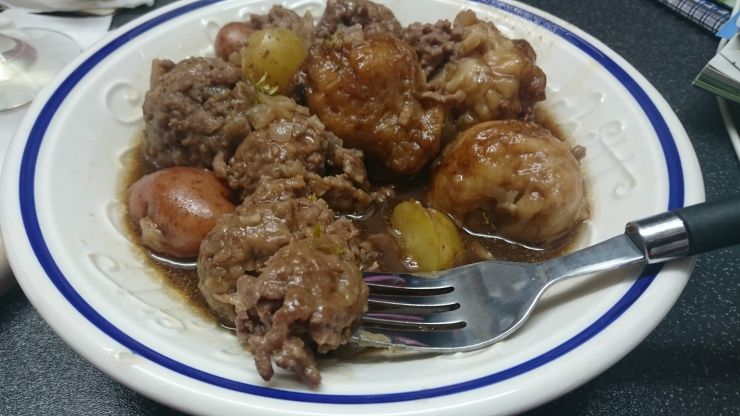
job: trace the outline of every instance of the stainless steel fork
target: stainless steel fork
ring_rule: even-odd
[[[488,346],[507,337],[524,324],[545,290],[557,283],[573,277],[638,264],[660,263],[740,243],[740,195],[719,201],[699,204],[628,223],[625,233],[588,248],[554,259],[538,263],[522,263],[489,261],[472,264],[429,275],[365,273],[365,281],[370,289],[368,308],[361,327],[353,334],[352,341],[357,345],[445,353],[474,350]]]

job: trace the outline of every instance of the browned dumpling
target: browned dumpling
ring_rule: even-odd
[[[572,234],[574,230],[587,216],[583,180],[577,161],[566,144],[555,137],[546,129],[536,124],[514,120],[481,123],[461,133],[445,150],[440,165],[434,173],[427,196],[429,205],[448,213],[462,225],[475,232],[498,235],[527,245],[552,248]]]
[[[383,34],[365,34],[358,26],[345,30],[341,30],[331,37],[314,45],[304,63],[306,99],[312,113],[318,115],[327,128],[342,139],[347,146],[363,150],[367,159],[375,165],[384,167],[397,174],[409,175],[417,173],[439,152],[444,114],[443,108],[435,102],[420,98],[426,86],[416,53],[407,44],[395,37]]]
[[[530,115],[536,102],[545,100],[546,75],[535,65],[536,54],[526,40],[506,38],[492,23],[481,20],[471,11],[465,11],[458,14],[452,26],[438,24],[428,30],[433,32],[443,31],[435,36],[441,39],[451,39],[454,43],[449,61],[430,77],[430,83],[437,91],[455,98],[458,104],[454,110],[458,127],[467,128],[478,122],[512,118],[525,118]],[[420,36],[417,48],[424,48],[424,38]]]

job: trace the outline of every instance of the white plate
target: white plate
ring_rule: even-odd
[[[219,25],[251,12],[267,12],[271,2],[242,0],[175,3],[119,29],[80,58],[32,105],[12,144],[3,171],[2,226],[11,264],[23,289],[43,317],[80,354],[114,378],[152,398],[184,411],[209,414],[431,414],[470,415],[520,412],[573,389],[605,370],[639,343],[670,309],[689,277],[694,262],[689,259],[644,271],[632,270],[588,280],[570,281],[552,289],[525,328],[506,341],[473,353],[376,362],[329,360],[322,362],[323,382],[318,390],[309,390],[288,374],[280,373],[268,384],[257,376],[250,356],[239,347],[234,336],[190,310],[142,264],[138,252],[122,231],[123,205],[115,192],[121,180],[122,160],[142,124],[140,106],[148,84],[150,60],[155,57],[177,59],[211,52],[210,43]],[[474,8],[482,17],[495,21],[505,33],[529,39],[538,54],[538,61],[548,76],[548,107],[574,142],[588,148],[583,163],[592,200],[592,218],[581,245],[595,243],[622,232],[627,221],[703,200],[703,187],[698,164],[686,134],[667,104],[636,70],[594,38],[555,17],[521,4],[493,1],[484,4],[452,0],[428,1],[422,8],[417,1],[385,0],[404,23],[453,17],[462,8]],[[315,0],[284,1],[286,5],[320,14],[323,2]]]

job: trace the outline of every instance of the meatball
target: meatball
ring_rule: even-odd
[[[274,97],[262,96],[262,102],[249,110],[249,117],[255,129],[238,147],[233,156],[227,161],[220,155],[215,159],[214,168],[217,174],[227,180],[231,188],[240,191],[245,197],[257,188],[262,180],[274,178],[288,178],[301,175],[305,177],[314,194],[325,199],[332,207],[341,211],[361,212],[373,202],[373,197],[365,191],[369,186],[361,152],[344,148],[342,141],[326,129],[318,118],[310,115],[308,109],[285,97]],[[336,175],[324,177],[330,172]]]
[[[153,64],[151,86],[145,97],[143,108],[145,126],[142,149],[144,159],[158,169],[175,166],[189,166],[210,168],[215,155],[220,151],[230,157],[236,147],[251,130],[245,113],[251,105],[250,98],[254,94],[252,86],[242,81],[241,70],[220,59],[214,58],[190,58],[176,63],[164,60],[155,60]]]
[[[321,378],[311,350],[313,344],[321,354],[335,349],[347,342],[366,309],[368,290],[362,279],[362,274],[347,245],[354,235],[345,233],[346,228],[329,225],[324,234],[293,242],[283,247],[268,260],[261,274],[257,277],[247,275],[240,277],[237,283],[237,293],[238,297],[236,325],[238,338],[254,353],[258,373],[267,381],[273,376],[272,358],[279,367],[294,371],[310,386],[318,386]]]
[[[365,35],[357,26],[351,29],[338,31],[330,40],[315,44],[304,62],[306,100],[311,111],[318,116],[328,129],[341,138],[347,146],[362,150],[368,161],[398,175],[411,175],[419,172],[439,151],[445,114],[443,107],[434,101],[420,98],[427,86],[415,52],[401,40],[385,34]]]
[[[449,37],[445,33],[446,26],[440,25],[440,43],[450,38],[455,41],[454,52],[447,63],[431,77],[430,83],[437,91],[452,97],[456,97],[457,105],[453,110],[458,126],[463,129],[483,121],[513,118],[526,118],[531,115],[535,103],[545,99],[545,90],[546,78],[541,69],[535,65],[536,55],[529,43],[522,39],[514,40],[505,37],[492,23],[481,20],[471,11],[465,11],[457,14]],[[420,45],[425,46],[425,42],[420,41]]]
[[[316,29],[316,36],[319,38],[324,38],[334,33],[343,26],[348,27],[356,25],[360,25],[367,34],[378,33],[386,33],[400,38],[402,31],[402,26],[391,10],[384,6],[368,0],[328,0],[324,13]]]
[[[246,196],[256,189],[262,178],[288,178],[307,172],[323,174],[325,170],[327,149],[332,138],[325,134],[324,127],[316,117],[309,114],[307,109],[284,97],[265,97],[269,104],[259,104],[250,110],[255,128],[253,132],[244,139],[228,162],[219,156],[214,164],[216,173],[228,180],[230,188],[240,190]]]
[[[323,200],[308,197],[310,192],[302,177],[264,181],[256,191],[239,206],[233,214],[223,215],[218,222],[201,243],[197,265],[197,272],[199,280],[199,289],[214,314],[227,323],[233,323],[235,315],[234,307],[235,301],[234,294],[238,278],[245,274],[257,275],[261,272],[266,261],[279,249],[294,240],[313,235],[317,227],[324,227],[335,221],[335,214]]]
[[[289,29],[297,35],[303,42],[306,47],[312,45],[314,34],[314,21],[310,12],[306,12],[303,17],[299,16],[295,11],[286,8],[280,5],[273,5],[267,15],[250,15],[249,25],[257,30],[270,28],[281,27]]]
[[[552,248],[572,234],[576,227],[587,215],[584,198],[584,184],[578,163],[566,144],[555,137],[546,129],[536,124],[517,120],[483,122],[459,134],[445,150],[439,166],[433,174],[427,197],[429,205],[448,213],[461,225],[480,233],[495,234],[527,245]]]
[[[419,58],[420,63],[426,76],[428,76],[450,60],[455,50],[455,36],[453,36],[452,25],[447,19],[440,20],[433,24],[416,22],[409,25],[404,30],[401,38],[411,46],[416,52]]]
[[[135,182],[129,189],[128,205],[131,218],[140,231],[142,244],[159,253],[180,258],[195,258],[198,254],[200,243],[205,236],[214,226],[221,215],[234,211],[235,207],[230,200],[230,191],[212,172],[202,169],[190,167],[174,167],[157,171],[144,176]]]

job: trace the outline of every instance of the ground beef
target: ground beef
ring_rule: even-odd
[[[201,244],[197,266],[200,290],[214,314],[227,323],[232,323],[234,319],[234,295],[237,279],[244,274],[259,274],[267,261],[278,249],[294,240],[313,235],[317,226],[324,227],[335,221],[335,214],[323,200],[309,197],[310,191],[302,177],[263,181],[258,189],[239,206],[233,214],[223,215],[215,227],[210,231]]]
[[[267,380],[273,375],[272,360],[279,366],[297,372],[308,385],[317,386],[321,378],[311,350],[326,352],[346,343],[365,310],[368,291],[362,280],[361,268],[375,263],[380,254],[366,251],[369,246],[360,242],[360,230],[347,218],[337,218],[324,200],[312,196],[304,178],[300,177],[266,180],[231,214],[226,214],[202,242],[198,262],[199,288],[211,309],[224,323],[235,326],[240,340],[253,352],[259,373]]]
[[[251,130],[245,113],[251,105],[250,98],[253,94],[252,86],[244,82],[239,69],[219,59],[198,57],[186,59],[177,63],[165,60],[154,60],[150,88],[145,97],[143,108],[145,126],[142,150],[144,159],[157,169],[175,166],[190,166],[210,168],[214,157],[218,152],[230,156],[236,147]]]
[[[342,171],[351,182],[358,184],[365,184],[368,180],[363,158],[363,152],[357,149],[345,148],[341,141],[331,140],[328,148],[327,159],[327,163],[331,166]]]
[[[233,156],[228,161],[219,155],[214,163],[214,169],[217,175],[226,179],[230,187],[247,196],[257,188],[262,180],[272,178],[285,178],[304,175],[314,194],[325,199],[332,208],[345,212],[363,212],[373,201],[373,197],[367,192],[368,182],[361,152],[343,148],[342,141],[326,129],[318,118],[310,115],[308,109],[285,97],[271,97],[263,96],[261,104],[256,105],[249,110],[249,118],[255,129],[239,146]]]
[[[304,42],[306,46],[310,46],[313,41],[314,29],[314,21],[310,12],[306,12],[303,17],[299,16],[295,11],[286,8],[280,5],[273,5],[267,15],[251,15],[249,23],[253,27],[258,30],[267,28],[280,27],[288,28],[298,35]]]
[[[424,73],[428,76],[447,62],[453,54],[455,50],[455,42],[453,36],[453,29],[451,23],[447,20],[441,20],[433,24],[429,23],[413,23],[404,29],[402,39],[415,49]]]
[[[334,209],[341,212],[362,214],[366,208],[370,206],[376,199],[376,193],[369,193],[356,187],[348,178],[345,174],[323,177],[319,175],[309,173],[304,176],[314,195],[323,199]]]
[[[316,33],[316,38],[323,38],[336,32],[341,25],[347,27],[360,24],[367,34],[378,33],[389,34],[400,38],[402,31],[402,26],[396,18],[391,10],[384,6],[372,2],[368,0],[328,0],[323,17],[317,26]]]
[[[307,385],[315,387],[320,383],[320,374],[312,353],[314,347],[320,354],[335,349],[347,342],[366,309],[368,291],[348,243],[356,236],[346,231],[354,227],[333,227],[329,225],[324,233],[286,245],[271,257],[258,277],[247,275],[240,277],[237,283],[237,294],[239,301],[237,305],[236,329],[240,340],[254,353],[256,366],[260,375],[267,381],[273,376],[272,359],[280,367],[296,372]],[[349,224],[348,219],[340,220]]]

